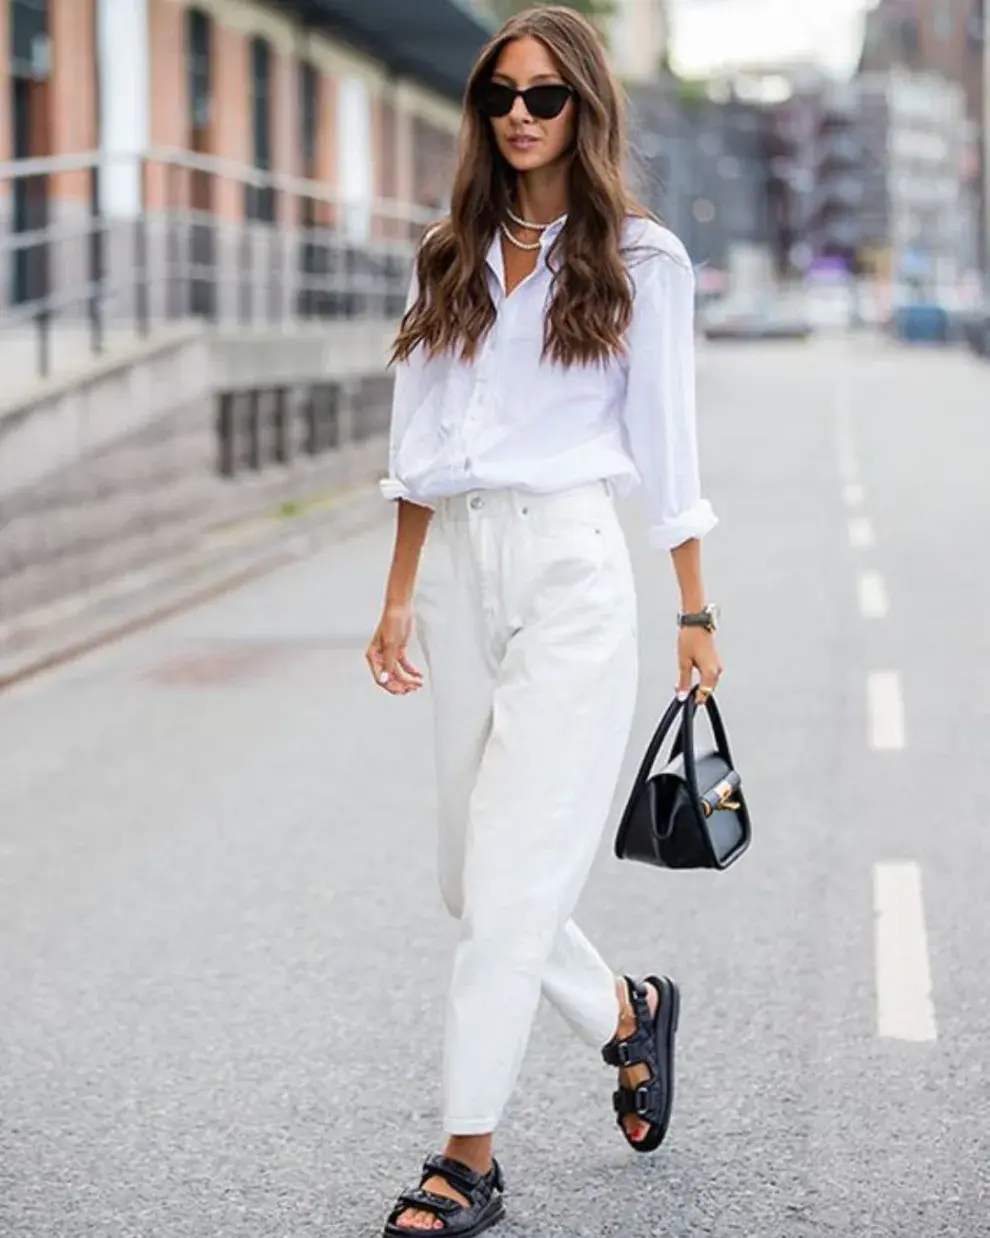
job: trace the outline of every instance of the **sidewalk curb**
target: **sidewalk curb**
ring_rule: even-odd
[[[384,503],[377,486],[371,485],[328,496],[303,515],[289,518],[270,512],[247,523],[240,533],[220,530],[190,555],[157,563],[131,592],[126,591],[126,582],[114,581],[88,595],[54,604],[46,610],[51,618],[46,626],[43,611],[35,619],[33,629],[13,633],[21,646],[8,654],[3,651],[4,632],[0,631],[0,694],[34,677],[217,598],[262,577],[310,557],[341,540],[381,524],[389,517],[391,505]],[[74,611],[69,618],[58,618],[68,610]]]

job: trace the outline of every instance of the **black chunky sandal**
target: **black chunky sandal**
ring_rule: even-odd
[[[609,1065],[621,1070],[642,1063],[650,1068],[651,1078],[633,1088],[620,1087],[612,1096],[618,1124],[630,1146],[640,1153],[653,1152],[665,1138],[670,1123],[674,1093],[674,1048],[679,1016],[680,996],[677,985],[668,977],[651,976],[642,984],[624,976],[636,1020],[636,1031],[626,1039],[613,1038],[602,1050],[603,1059]],[[632,1113],[651,1128],[641,1140],[633,1139],[626,1130],[622,1119]],[[650,1011],[646,983],[656,987],[659,997],[656,1013]]]
[[[504,1214],[503,1196],[504,1186],[501,1170],[496,1160],[488,1174],[482,1175],[461,1162],[442,1155],[435,1155],[425,1161],[419,1187],[405,1192],[399,1196],[384,1228],[384,1238],[404,1238],[421,1234],[454,1235],[458,1238],[470,1238],[483,1232],[503,1218]],[[398,1226],[398,1218],[409,1209],[431,1213],[443,1223],[443,1228],[430,1230]],[[455,1200],[423,1189],[423,1184],[432,1177],[440,1177],[470,1202],[467,1207]]]

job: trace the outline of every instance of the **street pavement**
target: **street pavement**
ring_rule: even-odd
[[[990,675],[990,368],[962,355],[838,339],[813,345],[707,348],[701,359],[701,430],[706,488],[722,519],[705,548],[710,592],[724,607],[722,707],[749,795],[756,835],[751,851],[728,873],[664,873],[621,864],[609,853],[614,813],[578,919],[619,971],[669,970],[683,985],[677,1105],[669,1139],[654,1157],[635,1157],[612,1124],[610,1073],[545,1010],[498,1142],[509,1185],[505,1238],[619,1235],[914,1238],[990,1235],[990,1075],[987,1070]],[[454,935],[435,890],[430,699],[392,699],[374,689],[360,656],[376,618],[390,546],[389,512],[379,526],[203,607],[11,690],[0,698],[0,1233],[5,1238],[373,1238],[392,1199],[438,1142],[438,1070],[444,989]],[[667,557],[649,553],[637,503],[624,510],[641,583],[642,694],[617,806],[674,679],[674,585]]]

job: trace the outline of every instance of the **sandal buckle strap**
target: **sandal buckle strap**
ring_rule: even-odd
[[[642,1063],[653,1065],[655,1054],[651,1033],[640,1027],[628,1038],[611,1042],[602,1049],[602,1055],[606,1064],[620,1069]]]
[[[420,1189],[415,1189],[403,1193],[400,1197],[394,1211],[398,1214],[409,1209],[420,1209],[430,1211],[438,1214],[445,1213],[451,1213],[462,1208],[458,1201],[450,1198]]]
[[[488,1203],[495,1191],[504,1192],[504,1182],[501,1167],[494,1158],[492,1168],[487,1175],[479,1173],[466,1164],[441,1154],[430,1156],[424,1163],[422,1181],[426,1181],[431,1177],[440,1177],[453,1188],[468,1199],[471,1207],[483,1206]]]
[[[423,1168],[423,1180],[436,1176],[444,1179],[452,1188],[469,1197],[473,1197],[486,1183],[486,1178],[461,1162],[442,1155],[434,1155],[426,1159]]]
[[[619,1088],[613,1095],[613,1103],[616,1113],[621,1116],[632,1114],[649,1121],[655,1121],[660,1110],[662,1098],[657,1080],[650,1080],[634,1088]]]

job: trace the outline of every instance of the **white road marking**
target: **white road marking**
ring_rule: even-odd
[[[854,508],[862,505],[864,498],[864,490],[862,484],[851,482],[844,487],[844,496],[846,504],[850,507]]]
[[[866,618],[882,618],[887,615],[889,607],[888,599],[883,579],[876,571],[865,571],[860,574],[858,585],[859,603],[861,614]]]
[[[912,861],[889,861],[874,865],[875,957],[877,992],[877,1029],[880,1037],[916,1042],[928,1042],[937,1039],[920,867]]]
[[[871,521],[866,517],[854,517],[849,520],[849,538],[851,546],[859,548],[864,548],[872,546],[875,540],[874,530]]]
[[[899,673],[893,671],[881,671],[870,674],[867,683],[868,743],[873,750],[883,751],[902,750],[906,745],[904,709]]]

